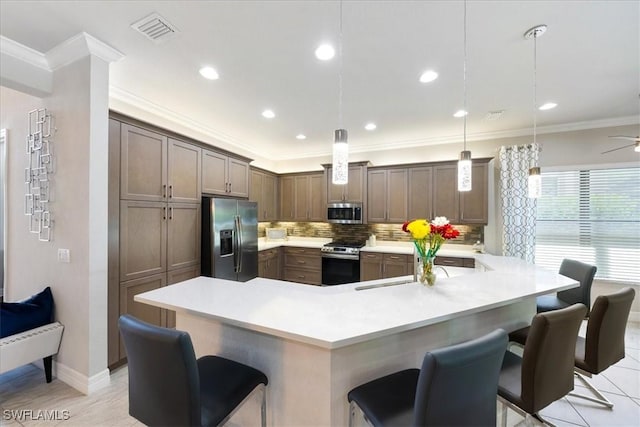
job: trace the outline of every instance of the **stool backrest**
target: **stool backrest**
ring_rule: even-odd
[[[585,344],[585,362],[592,374],[597,374],[625,357],[625,343],[624,339],[627,323],[635,293],[633,289],[628,286],[615,293],[599,296],[595,300],[588,323]]]
[[[200,425],[200,387],[197,363],[190,336],[185,332],[154,326],[129,315],[122,315],[119,320],[119,326],[126,350],[129,380],[129,414],[143,423],[152,426],[185,426]]]
[[[573,373],[575,357],[575,346],[580,325],[587,312],[586,306],[582,304],[575,304],[566,308],[536,314],[533,319],[523,352],[521,379],[521,398],[524,405],[523,409],[529,413],[535,413],[555,401],[563,397],[573,389],[574,382]]]
[[[424,357],[417,385],[413,422],[415,426],[436,425],[459,426],[480,425],[496,425],[496,399],[499,375],[508,340],[506,332],[501,328],[481,337],[467,342],[428,352]]]
[[[589,314],[591,289],[594,277],[597,271],[597,267],[579,261],[568,259],[564,259],[559,270],[559,274],[574,279],[580,283],[579,287],[563,291],[557,293],[558,298],[569,304],[583,303],[587,308],[587,314]]]

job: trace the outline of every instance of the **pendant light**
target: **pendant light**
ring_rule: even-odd
[[[533,145],[536,146],[537,142],[536,137],[537,115],[537,38],[544,34],[547,29],[547,25],[538,25],[525,32],[524,36],[527,40],[533,38],[533,43],[534,47],[533,52]],[[528,196],[531,198],[538,198],[541,194],[542,186],[540,168],[535,164],[529,169],[528,184]]]
[[[344,185],[348,183],[348,143],[347,139],[348,135],[347,130],[342,128],[342,60],[343,55],[342,36],[343,38],[342,23],[343,19],[342,14],[342,1],[340,1],[340,15],[339,38],[339,102],[338,108],[339,124],[340,128],[335,130],[334,135],[332,171],[332,183],[338,185]]]
[[[467,37],[466,31],[467,11],[467,5],[465,0],[464,5],[463,34],[463,43],[464,49],[463,58],[463,109],[464,113],[463,120],[463,151],[461,152],[457,167],[458,175],[458,191],[463,192],[470,191],[472,188],[472,169],[471,152],[467,150],[466,145],[467,109],[466,78]]]

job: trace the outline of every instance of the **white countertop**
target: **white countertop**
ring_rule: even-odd
[[[401,277],[336,286],[322,287],[261,278],[256,278],[244,283],[206,277],[196,278],[137,295],[133,298],[139,302],[220,321],[224,323],[330,349],[337,348],[383,336],[522,301],[528,298],[574,287],[578,284],[573,280],[515,258],[465,252],[465,256],[474,258],[487,272],[476,269],[474,273],[448,278],[439,277],[434,287],[413,283],[356,291],[355,287],[401,281]]]

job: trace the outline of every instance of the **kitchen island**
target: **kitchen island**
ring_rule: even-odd
[[[328,287],[321,287],[257,278],[244,283],[201,277],[138,295],[136,301],[176,311],[177,328],[190,333],[198,357],[207,354],[218,354],[258,368],[268,376],[268,424],[274,426],[346,426],[348,421],[347,391],[357,385],[392,372],[410,367],[419,367],[425,351],[477,337],[498,327],[511,331],[528,324],[535,313],[535,296],[578,286],[576,281],[516,259],[471,253],[476,262],[476,268],[471,274],[439,279],[433,288],[414,283],[375,287],[407,281],[396,278]],[[237,415],[243,418],[240,424],[255,424],[259,411],[249,407]]]

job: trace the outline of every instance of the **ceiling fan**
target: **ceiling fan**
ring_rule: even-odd
[[[608,153],[633,146],[635,146],[634,151],[639,152],[640,152],[640,136],[632,137],[633,136],[617,135],[615,136],[609,136],[609,138],[619,139],[623,139],[627,140],[634,141],[634,143],[602,152],[601,154],[605,154]]]

